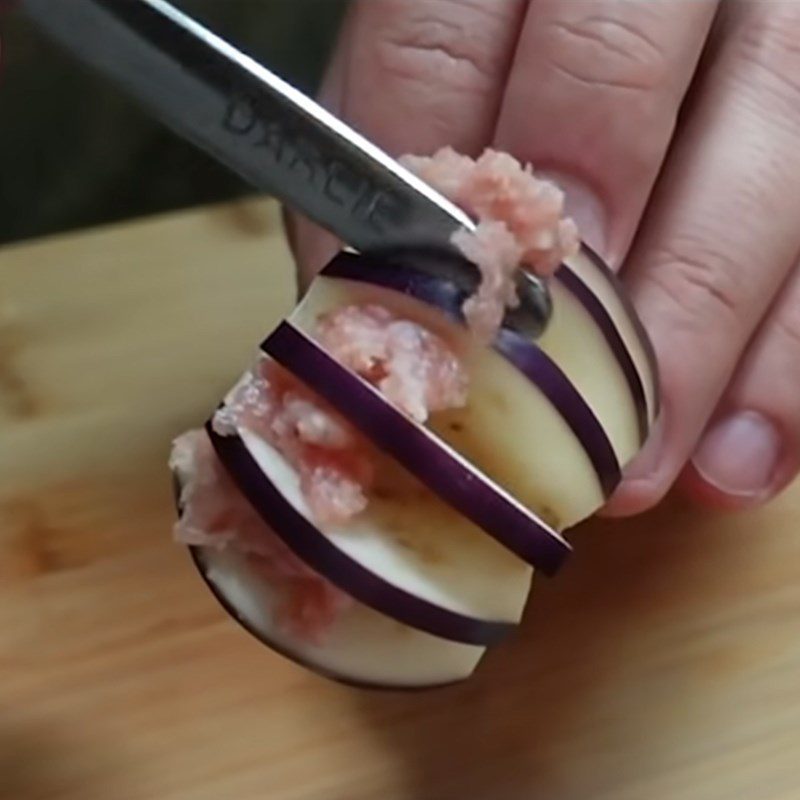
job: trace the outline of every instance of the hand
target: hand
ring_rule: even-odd
[[[781,491],[800,466],[800,128],[800,3],[697,0],[681,3],[626,0],[361,0],[352,7],[324,84],[322,101],[393,154],[431,152],[446,143],[473,156],[491,144],[553,175],[568,193],[569,208],[585,238],[621,272],[658,353],[663,381],[663,414],[658,428],[609,505],[609,514],[632,514],[655,505],[679,477],[692,494],[706,502],[730,508],[754,506]],[[332,243],[299,220],[295,238],[302,265],[319,268]]]

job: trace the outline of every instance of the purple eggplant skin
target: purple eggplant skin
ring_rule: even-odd
[[[374,683],[353,679],[334,670],[327,670],[320,666],[298,656],[270,639],[244,619],[213,582],[208,578],[203,561],[202,548],[188,545],[187,549],[191,560],[203,581],[213,596],[226,613],[242,628],[260,644],[297,665],[322,678],[353,688],[372,691],[407,693],[421,692],[454,686],[464,682],[470,676],[432,684],[404,686],[392,684]],[[182,513],[180,501],[181,485],[177,476],[173,472],[172,480],[176,509],[178,516]]]
[[[605,497],[609,498],[621,480],[621,467],[611,443],[602,425],[582,396],[555,362],[529,338],[509,328],[501,328],[491,346],[545,395],[582,444],[592,464]],[[367,283],[400,293],[440,310],[454,322],[465,324],[462,308],[468,295],[452,283],[409,266],[406,261],[413,263],[413,257],[409,252],[404,260],[396,262],[343,252],[336,256],[322,272],[323,276]]]
[[[403,692],[416,692],[452,686],[461,683],[470,676],[440,683],[408,686],[367,682],[354,679],[333,670],[328,670],[293,653],[275,642],[247,622],[207,576],[202,560],[201,548],[189,547],[190,556],[202,579],[217,601],[232,619],[261,644],[267,647],[279,655],[322,678],[357,689]]]
[[[437,307],[453,319],[463,323],[462,305],[475,289],[475,282],[459,282],[459,277],[465,273],[462,257],[433,248],[409,248],[360,254],[347,251],[338,254],[321,272],[325,276],[367,281],[401,292]],[[621,368],[635,403],[641,443],[646,440],[650,425],[643,383],[645,379],[640,373],[610,314],[601,300],[566,262],[555,272],[555,278],[573,295],[595,322]],[[595,251],[583,244],[578,257],[584,258],[603,279],[617,298],[643,345],[656,400],[656,406],[652,411],[652,419],[657,416],[659,409],[659,376],[656,358],[652,343],[619,279]],[[433,277],[440,274],[453,277]],[[508,333],[517,333],[507,328]]]
[[[327,536],[291,506],[260,468],[241,439],[236,435],[220,436],[209,422],[206,429],[217,456],[238,488],[266,523],[301,560],[340,589],[365,605],[406,625],[442,638],[467,644],[487,646],[501,641],[516,629],[516,624],[508,622],[478,619],[445,609],[395,586],[359,564],[336,547]]]
[[[437,496],[525,561],[547,575],[553,576],[563,564],[572,549],[568,542],[550,526],[501,490],[467,462],[448,452],[435,436],[397,410],[369,384],[343,367],[297,328],[284,321],[262,344],[262,350],[327,402],[375,444],[413,474]]]
[[[594,250],[584,243],[581,249],[581,254],[592,264],[595,269],[606,281],[619,300],[625,312],[629,318],[636,334],[642,344],[650,372],[650,379],[653,385],[653,394],[655,401],[652,416],[654,420],[660,412],[660,376],[657,358],[651,339],[644,326],[629,296],[617,275]],[[562,270],[572,272],[568,265],[562,265]]]
[[[636,411],[640,442],[643,444],[649,433],[649,421],[647,401],[643,382],[629,351],[610,315],[602,303],[576,273],[562,269],[556,275],[556,279],[570,291],[586,310],[605,339],[609,347],[620,366],[634,401]]]

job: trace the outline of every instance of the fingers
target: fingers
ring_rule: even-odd
[[[681,101],[689,84],[716,9],[715,0],[680,3],[660,3],[649,0],[535,0],[527,13],[498,123],[495,142],[501,148],[550,171],[557,172],[584,238],[616,266],[621,261],[635,230],[670,141]]]
[[[362,0],[351,7],[320,96],[325,105],[394,156],[407,152],[428,153],[448,144],[465,153],[476,154],[491,140],[505,81],[526,4],[524,0]],[[331,238],[325,243],[306,222],[299,222],[294,231],[301,261],[312,271],[321,267],[331,246]]]
[[[726,508],[742,508],[755,505],[774,496],[794,477],[800,465],[800,266],[796,266],[778,301],[751,344],[732,381],[685,474],[684,483],[693,495],[710,504]]]
[[[663,392],[662,428],[633,466],[609,509],[610,513],[634,513],[652,505],[664,495],[692,453],[753,332],[778,292],[795,260],[800,242],[800,152],[796,133],[800,128],[800,49],[800,8],[797,4],[749,3],[727,5],[726,38],[698,90],[697,105],[687,119],[625,273],[634,301],[653,340],[661,368]],[[750,445],[727,451],[728,459],[764,458],[766,444],[755,444],[756,431],[764,442],[767,428],[752,415],[726,428],[733,441],[750,438]],[[710,439],[719,456],[720,438]],[[744,405],[741,411],[760,411]]]
[[[337,111],[359,130],[377,141],[393,155],[414,151],[428,152],[448,143],[462,152],[474,154],[482,148],[491,136],[525,4],[519,0],[504,1],[484,0],[364,0],[353,7],[344,32],[346,46],[337,53],[333,69],[341,73],[333,82],[338,85]]]

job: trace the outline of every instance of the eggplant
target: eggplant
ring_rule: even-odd
[[[498,332],[492,347],[540,390],[582,443],[593,466],[606,496],[611,494],[621,478],[620,464],[611,442],[597,417],[557,364],[536,344],[517,331],[504,327]],[[364,283],[387,289],[436,309],[460,325],[466,325],[462,309],[468,295],[452,282],[415,267],[415,253],[389,254],[381,258],[344,252],[334,258],[322,273],[323,277]],[[404,302],[400,311],[413,317],[421,316],[419,304]],[[388,295],[375,299],[391,306],[399,302],[396,296]],[[444,336],[463,338],[461,332],[447,331]],[[428,251],[426,258],[436,257]]]
[[[564,286],[579,300],[598,323],[600,332],[607,343],[623,361],[630,360],[638,379],[631,373],[628,377],[632,392],[639,385],[645,398],[647,424],[645,434],[654,423],[660,410],[660,390],[657,360],[652,344],[627,294],[618,277],[592,249],[583,244],[579,252],[565,262],[556,274],[556,283]],[[597,303],[604,311],[605,319],[594,309],[589,308]],[[622,353],[623,348],[627,356]]]
[[[485,647],[449,641],[406,626],[358,603],[343,612],[319,640],[298,636],[278,623],[275,611],[280,603],[279,593],[253,567],[246,557],[231,549],[221,550],[205,547],[192,547],[192,556],[201,575],[223,608],[256,639],[281,655],[327,678],[363,688],[390,689],[417,689],[438,687],[462,681],[472,674],[485,652]]]
[[[266,580],[249,555],[232,546],[213,547],[206,544],[188,546],[193,563],[217,601],[232,618],[258,641],[282,656],[326,678],[361,688],[405,690],[436,688],[459,682],[470,676],[485,653],[486,647],[450,641],[404,625],[348,597],[345,607],[320,637],[301,636],[292,627],[281,623],[280,608],[286,600],[285,589]],[[207,436],[206,431],[192,431],[180,438],[196,457],[172,462],[172,487],[178,517],[183,514],[182,491],[185,484],[197,478],[193,473],[193,465],[202,457],[200,444]],[[275,532],[263,523],[263,537],[276,536]]]
[[[526,508],[438,437],[394,408],[372,385],[340,365],[308,336],[285,321],[262,343],[262,350],[329,404],[377,446],[404,467],[441,499],[514,553],[546,574],[554,574],[564,561],[571,548],[563,537],[532,511]]]
[[[461,310],[466,296],[456,283],[417,268],[416,259],[438,256],[411,252],[366,256],[344,251],[327,266],[294,312],[261,345],[261,357],[274,360],[355,427],[375,448],[376,483],[370,488],[367,508],[344,524],[317,524],[303,497],[298,473],[268,440],[243,426],[221,436],[210,422],[205,429],[218,459],[264,525],[264,536],[278,536],[302,562],[350,600],[320,637],[301,636],[280,620],[281,584],[267,580],[248,556],[231,547],[191,546],[192,558],[217,599],[246,629],[271,648],[329,678],[362,686],[417,689],[461,680],[471,675],[487,648],[513,631],[522,614],[534,569],[554,575],[571,550],[561,531],[593,513],[617,486],[623,468],[642,445],[658,413],[658,380],[652,348],[617,280],[587,247],[560,268],[552,282],[553,318],[545,333],[534,342],[509,326],[501,329],[490,347],[479,344],[467,330]],[[346,306],[376,303],[440,336],[458,356],[471,379],[466,406],[432,414],[423,425],[407,417],[372,385],[335,361],[315,335],[321,316]]]
[[[267,525],[308,566],[358,601],[407,625],[453,641],[485,645],[504,639],[521,617],[531,578],[530,568],[437,499],[430,491],[387,459],[377,465],[378,483],[373,487],[368,507],[346,523],[318,528],[301,492],[299,475],[274,447],[252,431],[240,429],[237,435],[220,436],[209,423],[206,429],[216,454],[236,484]]]
[[[334,277],[327,270],[314,281],[304,299],[290,317],[291,323],[313,339],[321,317],[346,305],[372,303],[385,306],[402,318],[411,319],[440,336],[459,356],[471,379],[466,406],[435,414],[426,422],[429,430],[517,500],[556,529],[571,527],[597,510],[620,480],[620,464],[615,452],[616,443],[603,426],[607,422],[597,415],[550,355],[515,332],[501,331],[492,349],[479,344],[453,315],[457,302],[446,315],[439,308],[412,295],[361,279]],[[606,356],[606,364],[598,367],[599,376],[618,376],[617,408],[607,406],[607,417],[613,418],[609,429],[628,428],[622,455],[632,455],[638,447],[638,431],[630,396],[615,362]],[[598,336],[582,311],[577,312],[591,338]],[[557,324],[562,318],[555,308],[553,317]],[[441,291],[448,298],[447,285]]]

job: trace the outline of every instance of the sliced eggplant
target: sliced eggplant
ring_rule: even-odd
[[[611,440],[619,460],[625,463],[638,451],[657,412],[658,380],[655,358],[650,340],[618,279],[596,254],[585,248],[560,269],[552,286],[557,317],[555,326],[551,325],[542,340],[536,342],[556,363],[580,392],[586,404],[595,410]],[[466,292],[453,280],[431,277],[437,272],[458,274],[451,255],[435,251],[411,248],[377,255],[360,255],[347,250],[334,258],[323,271],[324,276],[371,282],[421,300],[442,310],[451,318],[460,319]]]
[[[277,622],[276,612],[281,600],[279,590],[269,584],[246,556],[231,549],[192,548],[192,555],[203,577],[222,606],[247,630],[260,641],[282,655],[328,678],[364,687],[395,689],[429,688],[457,682],[470,676],[485,652],[483,647],[449,641],[403,625],[361,604],[356,604],[343,612],[318,641],[299,636]]]
[[[394,459],[447,504],[525,561],[548,574],[553,574],[561,565],[572,548],[560,534],[476,468],[466,459],[429,430],[413,421],[396,409],[371,385],[339,364],[310,338],[292,325],[284,322],[262,343],[262,350],[326,401],[365,435],[375,446]]]
[[[541,349],[522,334],[510,329],[500,329],[492,347],[540,390],[582,443],[606,495],[610,495],[620,479],[620,466],[614,448],[598,418],[556,363]],[[403,312],[417,319],[422,309],[414,301],[433,307],[444,313],[453,322],[464,325],[463,307],[468,294],[452,282],[433,275],[430,268],[418,269],[413,265],[421,259],[441,259],[449,256],[429,251],[410,250],[405,252],[395,252],[382,258],[344,252],[335,257],[323,271],[323,276],[367,283],[399,293],[413,302],[404,304]],[[462,336],[459,331],[447,330],[445,336]],[[396,296],[387,296],[383,302],[397,303]],[[430,318],[424,321],[430,326]]]
[[[599,256],[584,244],[579,252],[565,263],[557,275],[560,281],[582,302],[588,300],[587,291],[604,309],[611,325],[601,321],[601,331],[610,346],[617,350],[616,339],[621,341],[635,369],[646,400],[648,424],[652,425],[659,412],[659,383],[657,363],[652,344],[629,298],[617,277]]]
[[[573,274],[558,272],[558,279],[550,282],[553,311],[547,327],[537,341],[538,345],[556,362],[601,420],[615,447],[620,463],[624,465],[637,453],[647,436],[649,425],[646,395],[638,373],[604,308]]]
[[[461,359],[471,380],[466,407],[432,415],[426,426],[525,506],[559,529],[568,527],[588,516],[603,504],[607,492],[618,481],[618,469],[612,468],[601,478],[568,410],[558,410],[546,392],[554,387],[546,381],[551,372],[542,371],[535,384],[529,375],[496,349],[484,347],[460,324],[441,313],[439,309],[405,294],[375,284],[323,274],[317,278],[290,320],[312,338],[321,316],[349,304],[374,303],[384,305],[400,316],[413,320],[445,339]],[[532,344],[529,359],[541,366],[544,361]],[[518,333],[498,338],[498,342],[510,346],[510,340],[519,341]],[[559,382],[562,397],[569,392],[564,382]],[[521,361],[524,351],[521,346],[515,354]],[[587,423],[593,434],[597,429]],[[533,364],[526,366],[533,373]]]
[[[300,476],[276,449],[252,431],[241,429],[238,436],[221,436],[207,427],[214,449],[236,484],[271,529],[312,569],[359,601],[407,625],[450,640],[485,645],[498,641],[508,634],[521,617],[530,584],[531,570],[527,565],[450,508],[388,458],[376,464],[376,485],[371,489],[368,507],[346,523],[317,528],[301,490]]]
[[[532,575],[531,565],[552,575],[571,549],[555,528],[567,527],[596,511],[620,478],[620,467],[638,451],[657,413],[658,387],[652,347],[611,272],[587,249],[561,269],[552,284],[553,319],[536,344],[510,329],[501,329],[491,349],[478,344],[465,328],[461,311],[465,295],[454,283],[415,270],[412,262],[388,267],[378,259],[344,252],[315,281],[299,308],[263,344],[261,349],[351,422],[375,447],[375,484],[370,487],[368,508],[344,524],[317,526],[302,493],[299,474],[271,444],[246,427],[224,437],[206,426],[215,452],[245,497],[265,523],[265,535],[277,535],[304,563],[352,599],[319,638],[300,634],[281,622],[280,608],[286,605],[279,580],[272,582],[250,557],[232,548],[191,547],[196,565],[219,601],[246,629],[271,648],[325,676],[348,683],[379,688],[419,688],[447,684],[469,677],[488,646],[509,633],[522,615]],[[377,303],[443,337],[460,358],[472,382],[466,407],[433,414],[423,427],[392,406],[377,389],[336,362],[313,337],[320,317],[345,305]]]

